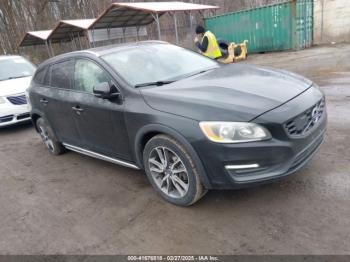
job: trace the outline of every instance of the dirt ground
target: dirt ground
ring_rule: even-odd
[[[51,156],[46,150],[31,125],[24,125],[0,130],[0,254],[231,254],[350,254],[350,59],[350,44],[317,47],[297,52],[288,52],[252,55],[247,62],[287,69],[301,74],[314,80],[327,94],[329,121],[327,139],[320,151],[302,171],[279,182],[259,187],[236,191],[211,191],[197,204],[189,208],[176,207],[161,200],[154,192],[142,172],[135,171],[71,152],[58,157]]]

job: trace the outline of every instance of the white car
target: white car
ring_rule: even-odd
[[[24,58],[20,56],[0,56],[0,127],[6,126],[30,120],[30,114],[25,93],[30,84],[33,75],[36,69],[34,65]]]

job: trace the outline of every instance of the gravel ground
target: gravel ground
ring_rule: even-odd
[[[350,254],[350,102],[350,45],[321,46],[297,52],[287,52],[252,55],[246,63],[265,65],[291,70],[310,78],[320,85],[327,95],[329,119],[328,132],[325,144],[314,158],[302,171],[279,182],[254,188],[235,191],[211,191],[197,204],[189,208],[180,208],[164,202],[155,194],[143,173],[70,152],[59,157],[51,156],[46,150],[31,125],[23,125],[0,130],[0,254],[194,254]]]

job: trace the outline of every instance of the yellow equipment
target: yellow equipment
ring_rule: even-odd
[[[235,44],[233,41],[228,47],[228,56],[225,58],[217,59],[221,62],[227,64],[237,62],[244,60],[246,60],[248,53],[248,40],[246,40],[241,43],[242,44]],[[240,55],[238,56],[235,55],[235,49],[238,47],[240,47],[241,51]]]

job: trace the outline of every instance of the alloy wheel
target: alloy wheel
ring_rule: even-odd
[[[49,135],[47,131],[43,126],[39,126],[38,129],[39,129],[39,133],[42,139],[42,140],[48,149],[53,152],[54,150],[54,145],[52,140]]]
[[[187,193],[189,188],[188,173],[186,167],[178,155],[173,151],[166,147],[155,147],[151,152],[148,159],[149,167],[152,177],[160,190],[164,193],[170,197],[175,198],[180,198],[184,197]]]

